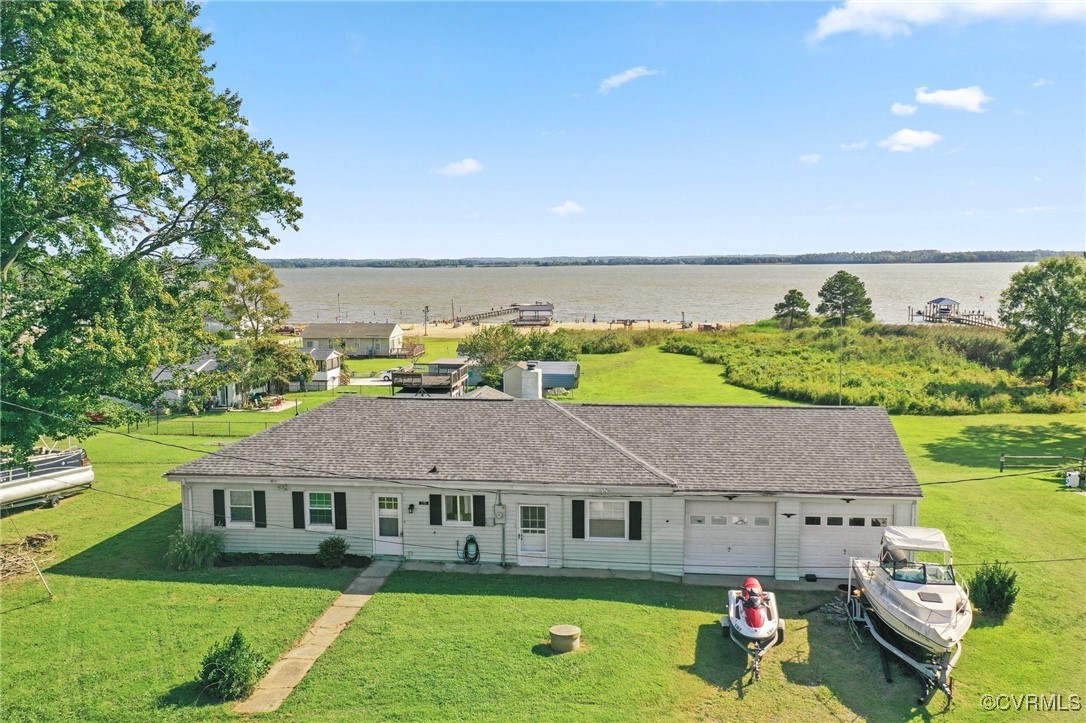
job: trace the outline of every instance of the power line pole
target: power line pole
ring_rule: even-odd
[[[429,305],[425,305],[423,310],[424,316],[424,336],[428,335],[428,320],[430,309]]]

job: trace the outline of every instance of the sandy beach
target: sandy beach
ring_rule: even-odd
[[[445,338],[464,338],[485,326],[500,325],[505,322],[482,322],[478,324],[454,324],[439,321],[429,324],[428,335]],[[518,327],[526,332],[532,329],[540,329],[553,332],[558,329],[609,331],[626,329],[622,323],[596,322],[555,322],[545,327]],[[682,321],[639,321],[630,326],[630,330],[663,329],[682,331]],[[423,336],[422,324],[399,324],[407,336],[418,337]],[[696,331],[700,326],[695,324],[686,331]],[[722,329],[736,324],[719,324]]]

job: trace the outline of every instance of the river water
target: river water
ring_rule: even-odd
[[[429,306],[431,320],[476,313],[519,302],[548,301],[554,304],[557,321],[639,319],[680,321],[684,314],[687,321],[720,323],[745,322],[768,318],[789,289],[798,288],[812,304],[812,313],[818,302],[817,293],[826,279],[842,268],[859,277],[865,284],[878,320],[889,322],[907,322],[909,307],[917,308],[936,297],[949,297],[960,302],[963,310],[981,310],[995,316],[999,295],[1021,263],[717,266],[693,265],[642,266],[492,267],[405,269],[345,268],[277,269],[282,296],[292,309],[291,321],[307,323],[341,321],[421,323],[425,306]]]

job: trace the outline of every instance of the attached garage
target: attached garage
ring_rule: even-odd
[[[800,575],[812,574],[828,578],[846,578],[850,557],[874,557],[878,555],[883,528],[894,523],[894,508],[891,502],[868,502],[856,500],[850,503],[838,502],[806,502],[801,505],[800,522]]]
[[[705,501],[686,500],[684,570],[688,573],[772,575],[774,571],[774,503],[764,503]]]

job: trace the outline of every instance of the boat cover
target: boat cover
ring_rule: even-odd
[[[952,552],[949,544],[941,530],[931,528],[904,526],[893,526],[885,528],[883,535],[883,545],[903,549],[921,551]]]

